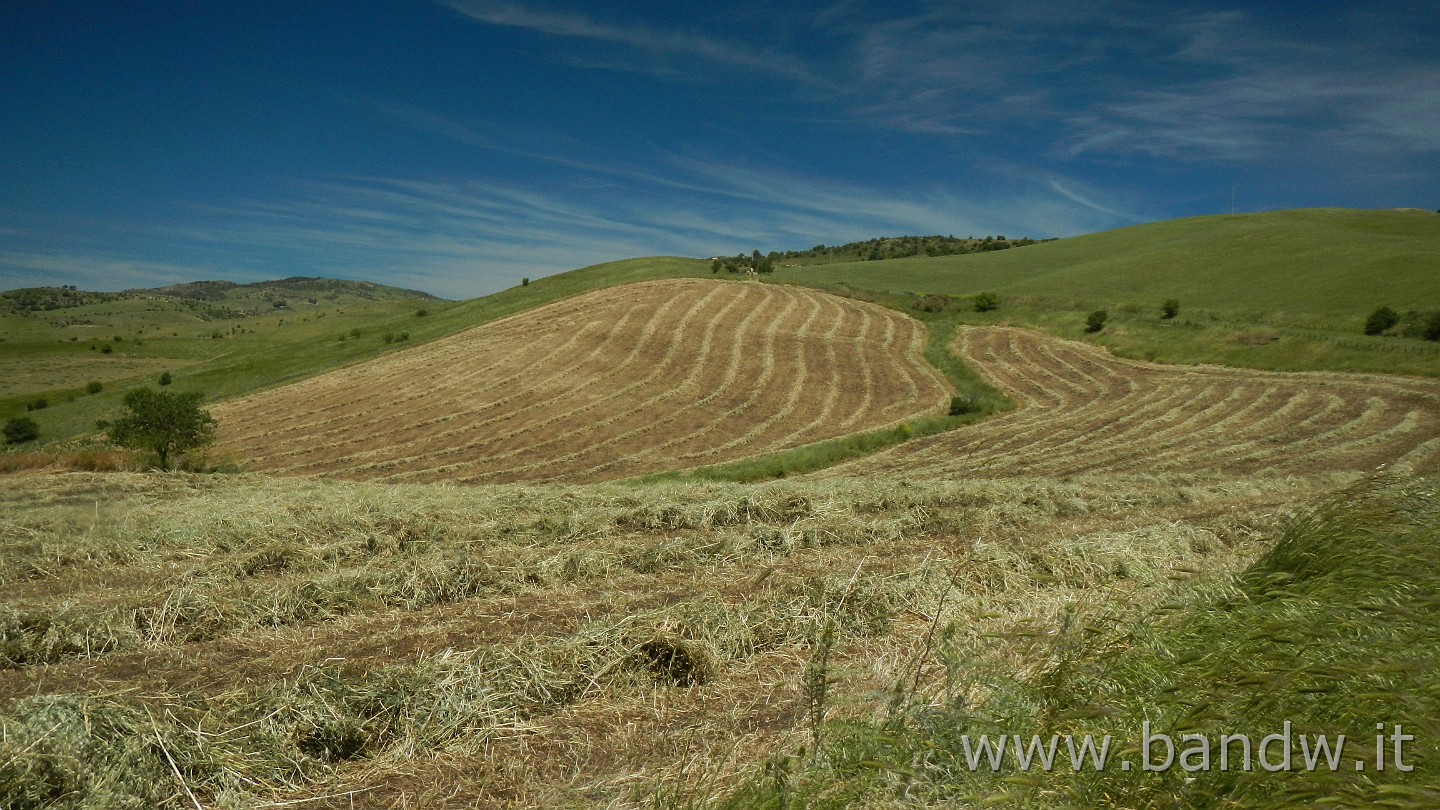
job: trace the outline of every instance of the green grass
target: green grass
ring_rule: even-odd
[[[866,289],[971,294],[991,289],[1004,295],[1055,299],[1077,309],[1133,303],[1157,310],[1165,298],[1177,298],[1186,306],[1307,321],[1321,327],[1361,328],[1368,313],[1383,303],[1402,310],[1440,305],[1440,216],[1430,212],[1308,209],[1248,215],[1190,218],[1136,226],[993,253],[841,264],[781,270],[776,275],[806,282],[843,282]]]
[[[939,634],[934,652],[944,682],[912,693],[905,683],[871,719],[831,723],[818,737],[827,741],[821,749],[778,759],[719,804],[730,807],[818,807],[926,805],[1041,807],[1292,807],[1323,800],[1326,806],[1430,808],[1440,803],[1440,587],[1440,505],[1433,480],[1368,482],[1293,520],[1258,561],[1231,581],[1180,590],[1158,608],[1137,613],[1113,602],[1106,610],[1067,613],[1057,627],[1023,629],[1050,638],[1045,662],[1026,676],[986,663],[985,651],[953,644],[954,628]],[[1074,769],[1063,748],[1055,770],[1023,769],[1007,758],[998,770],[968,766],[962,734],[976,745],[981,734],[1049,738],[1053,735],[1114,735],[1113,759],[1129,758],[1134,768]],[[1244,734],[1256,742],[1289,724],[1299,764],[1298,735],[1346,734],[1348,742],[1340,769],[1220,768],[1218,742],[1224,734]],[[1144,772],[1139,744],[1143,722],[1175,739],[1177,753],[1196,746],[1179,735],[1200,734],[1212,742],[1210,770]],[[1388,740],[1388,768],[1378,769],[1375,754],[1376,723],[1416,736],[1404,751],[1411,772],[1399,769]],[[1150,762],[1164,761],[1164,745],[1154,745]],[[1237,743],[1229,751],[1238,761],[1243,752]]]
[[[1435,376],[1440,373],[1440,344],[1388,336],[1364,337],[1364,318],[1381,304],[1403,311],[1440,309],[1440,217],[1430,212],[1319,209],[1166,221],[986,254],[837,264],[777,270],[774,280],[833,290],[858,290],[889,294],[895,305],[908,306],[919,295],[935,292],[963,297],[990,290],[1001,295],[1001,309],[989,314],[961,313],[967,320],[980,323],[1006,322],[1042,328],[1068,337],[1083,337],[1083,315],[1100,307],[1110,311],[1111,323],[1093,339],[1126,355],[1179,363],[1211,362],[1266,369],[1364,371]],[[1171,322],[1160,318],[1160,303],[1173,297],[1181,302],[1180,316]]]

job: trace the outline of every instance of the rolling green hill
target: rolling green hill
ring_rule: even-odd
[[[1432,376],[1440,374],[1440,343],[1389,335],[1368,337],[1362,333],[1367,316],[1382,304],[1401,312],[1440,310],[1440,214],[1414,210],[1373,211],[1311,209],[1236,216],[1214,216],[1159,222],[992,253],[784,268],[775,273],[776,280],[880,298],[896,306],[913,307],[922,294],[970,296],[983,291],[999,293],[1003,306],[983,316],[970,311],[969,300],[940,301],[949,312],[921,317],[1033,326],[1068,337],[1086,337],[1125,356],[1176,363],[1208,362],[1263,369],[1364,371]],[[1098,336],[1083,333],[1086,313],[1105,308],[1111,321]],[[1181,305],[1179,318],[1160,318],[1161,302],[1177,298]]]
[[[1327,327],[1348,321],[1358,328],[1372,308],[1387,304],[1400,310],[1440,305],[1440,215],[1426,211],[1369,211],[1309,209],[1248,215],[1202,217],[1154,223],[1034,245],[1022,250],[895,260],[883,263],[859,262],[780,270],[782,277],[807,283],[845,283],[863,289],[968,294],[987,290],[1090,307],[1137,303],[1148,307],[1170,297],[1200,308],[1263,313]]]

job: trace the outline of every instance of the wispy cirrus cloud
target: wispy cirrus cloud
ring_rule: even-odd
[[[1083,232],[1116,223],[1116,212],[1057,186],[1027,181],[1003,194],[873,186],[762,164],[664,153],[645,167],[594,155],[567,143],[550,154],[533,144],[522,151],[458,121],[425,117],[434,130],[478,148],[497,149],[525,160],[562,163],[568,171],[552,179],[521,184],[482,179],[357,176],[324,177],[295,184],[287,195],[197,208],[180,222],[143,234],[146,244],[183,246],[184,261],[133,260],[76,249],[62,256],[38,251],[0,253],[0,274],[15,279],[14,284],[75,283],[102,289],[155,285],[206,277],[244,281],[298,274],[370,279],[460,299],[490,293],[518,282],[606,260],[648,255],[704,256],[842,242],[871,235],[922,233],[1049,235]]]
[[[7,289],[26,286],[46,286],[64,284],[75,284],[83,289],[100,290],[114,290],[165,285],[182,281],[214,277],[214,268],[203,264],[168,263],[142,260],[128,257],[73,248],[65,251],[48,251],[0,250],[0,288]]]
[[[638,23],[620,24],[603,22],[587,14],[549,10],[495,0],[449,0],[447,5],[470,19],[485,24],[523,29],[554,36],[622,46],[648,58],[644,63],[587,58],[587,64],[611,69],[640,70],[676,77],[695,75],[693,70],[682,70],[675,65],[677,61],[692,63],[696,59],[780,76],[812,85],[826,83],[799,60],[775,49],[758,49],[751,43],[730,42],[720,38],[693,33],[661,29]]]

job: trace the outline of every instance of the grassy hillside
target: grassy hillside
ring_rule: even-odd
[[[647,258],[602,264],[543,279],[484,298],[458,303],[404,296],[399,300],[362,300],[341,306],[317,306],[305,312],[269,308],[270,314],[239,318],[207,319],[190,304],[170,298],[131,297],[48,312],[0,314],[0,420],[24,413],[40,423],[43,441],[70,438],[93,431],[95,419],[116,407],[125,388],[152,383],[163,369],[172,371],[175,390],[199,390],[213,401],[263,389],[361,361],[588,290],[646,279],[710,275],[707,262],[675,258]],[[103,392],[90,396],[84,387],[91,379],[103,383]],[[47,408],[26,413],[26,405],[43,398]]]
[[[1189,307],[1262,315],[1320,327],[1360,327],[1371,309],[1386,303],[1400,310],[1440,306],[1440,215],[1421,211],[1368,211],[1315,209],[1235,216],[1214,216],[1158,222],[993,253],[840,264],[782,270],[783,277],[807,282],[844,283],[864,289],[969,294],[990,290],[1006,295],[1046,299],[1080,308],[1135,303],[1151,309],[1170,297]]]
[[[1277,370],[1331,370],[1440,375],[1440,343],[1391,336],[1364,336],[1365,317],[1385,304],[1397,310],[1440,310],[1440,215],[1421,211],[1365,211],[1320,209],[1186,219],[1150,224],[992,253],[780,269],[775,280],[837,290],[863,290],[901,307],[912,307],[921,294],[969,296],[986,291],[1000,294],[1001,309],[980,316],[963,297],[932,319],[1031,325],[1068,337],[1086,337],[1125,356],[1176,363],[1214,363]],[[1085,314],[1101,307],[1109,312],[1110,323],[1099,335],[1084,335]],[[1180,300],[1179,317],[1161,319],[1160,304],[1167,299]]]

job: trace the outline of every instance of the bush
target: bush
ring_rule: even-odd
[[[7,444],[17,444],[37,439],[39,435],[39,425],[34,420],[27,417],[14,417],[7,421],[3,429],[3,434]]]
[[[522,286],[526,286],[530,283],[530,279],[527,277],[523,278],[522,279]]]
[[[103,384],[99,381],[93,380],[86,383],[86,390],[87,394],[95,394],[100,393],[103,389]]]
[[[158,384],[162,386],[169,386],[173,381],[171,373],[165,370],[158,378]]]
[[[992,292],[982,292],[973,297],[973,303],[975,312],[987,312],[997,309],[1000,303],[998,295]]]
[[[1108,312],[1102,309],[1094,311],[1087,316],[1086,323],[1086,333],[1096,333],[1103,329],[1108,318]]]
[[[1379,335],[1393,327],[1399,322],[1399,314],[1388,306],[1381,306],[1372,312],[1367,319],[1364,329],[1365,335]]]
[[[416,312],[416,317],[425,317],[429,314],[427,309],[423,308],[419,308]]]
[[[978,398],[973,395],[966,394],[952,397],[950,403],[948,414],[954,416],[980,412],[984,409],[982,404]]]
[[[48,400],[42,397],[32,400],[26,404],[26,410],[29,411],[40,410],[48,407]]]
[[[349,333],[350,337],[353,338],[358,339],[362,334],[361,330],[357,327],[351,329]]]
[[[918,311],[934,313],[943,311],[950,306],[951,300],[949,296],[942,294],[926,294],[917,299],[913,306]]]
[[[386,332],[382,337],[383,342],[387,344],[394,342],[395,338],[394,333]]]
[[[105,344],[100,347],[100,352],[103,354],[110,354],[113,350],[111,344]]]
[[[1178,299],[1168,299],[1161,304],[1162,319],[1173,319],[1178,315],[1180,304]]]

